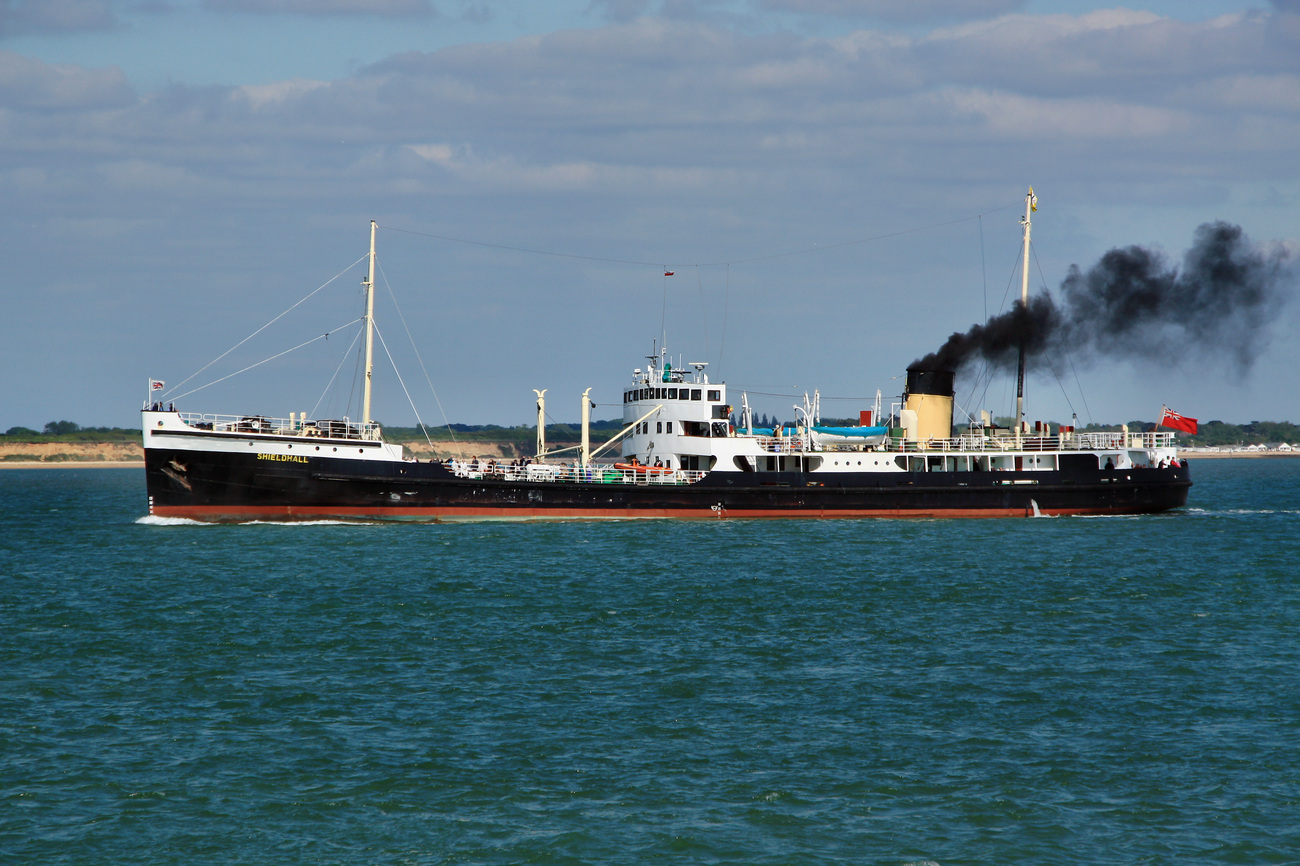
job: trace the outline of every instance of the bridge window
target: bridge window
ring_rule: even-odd
[[[694,401],[700,401],[702,398],[702,389],[691,389],[691,399]]]
[[[713,402],[717,402],[721,400],[720,394],[720,390],[712,390],[712,389],[708,391],[708,401]]]

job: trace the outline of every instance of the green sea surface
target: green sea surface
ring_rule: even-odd
[[[614,864],[653,863],[823,864],[1300,863],[1300,460],[1192,460],[1194,486],[1187,509],[1156,516],[982,520],[741,521],[416,525],[200,525],[146,518],[143,470],[66,468],[0,472],[0,861],[7,863]]]

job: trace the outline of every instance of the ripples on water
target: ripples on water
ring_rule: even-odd
[[[0,861],[44,863],[838,863],[1291,863],[1300,861],[1300,702],[1297,661],[1300,460],[1195,461],[1191,508],[1154,517],[1044,520],[507,524],[428,526],[271,525],[209,526],[143,519],[143,478],[137,470],[0,471]]]

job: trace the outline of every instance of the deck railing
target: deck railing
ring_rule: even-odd
[[[445,464],[457,477],[475,479],[491,479],[509,481],[584,483],[618,483],[650,486],[691,484],[701,479],[706,473],[702,471],[677,469],[667,470],[658,467],[639,469],[622,468],[607,464],[590,464],[584,467],[573,464],[543,464],[537,463],[521,464],[508,462],[451,460]]]
[[[1090,433],[1072,433],[1054,436],[1027,436],[1017,439],[1011,436],[992,437],[970,434],[950,439],[910,440],[895,437],[886,441],[886,450],[902,452],[922,452],[973,451],[996,452],[1090,451],[1105,450],[1169,448],[1175,447],[1175,434],[1171,432],[1128,433],[1118,432],[1094,432]]]
[[[880,447],[885,451],[911,453],[940,452],[1024,452],[1117,450],[1129,448],[1171,448],[1175,446],[1175,434],[1170,432],[1125,433],[1121,432],[1090,432],[1048,436],[1025,436],[1018,440],[1012,436],[987,436],[979,434],[969,434],[947,439],[911,440],[900,438],[887,438]],[[767,453],[798,453],[804,451],[805,441],[801,435],[780,436],[755,436],[760,448]],[[848,446],[827,446],[824,451],[859,450]]]
[[[184,423],[196,429],[239,434],[275,435],[279,436],[376,441],[382,439],[380,426],[376,423],[362,424],[346,418],[335,420],[319,420],[271,418],[265,416],[205,414],[181,412],[177,414]]]

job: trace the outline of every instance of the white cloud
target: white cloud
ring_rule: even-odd
[[[612,21],[625,23],[647,14],[650,9],[649,0],[592,0],[591,5],[592,10],[600,10],[606,18]]]
[[[823,59],[816,57],[802,57],[780,61],[754,64],[743,73],[743,81],[751,85],[762,88],[774,88],[815,86],[827,82],[833,78],[835,71]]]
[[[1043,41],[1057,41],[1064,38],[1103,31],[1111,31],[1145,25],[1167,20],[1151,12],[1121,8],[1092,11],[1078,16],[1061,14],[1051,15],[1009,15],[936,30],[929,37],[936,41],[962,41],[975,40],[994,48],[1029,48]]]
[[[1263,136],[1250,153],[1283,155],[1291,144],[1274,136],[1300,119],[1296,75],[1269,70],[1281,61],[1261,47],[1267,20],[1237,15],[1193,26],[1123,9],[1078,16],[1016,16],[940,30],[920,39],[868,29],[832,39],[738,34],[695,22],[643,19],[627,24],[396,56],[334,83],[301,79],[234,88],[169,88],[136,100],[117,71],[56,67],[0,52],[0,90],[11,107],[76,108],[63,121],[7,119],[12,141],[42,135],[55,143],[40,154],[9,154],[14,166],[62,176],[61,160],[118,162],[128,154],[152,164],[182,169],[173,191],[223,189],[254,195],[318,194],[353,173],[422,193],[441,188],[663,195],[666,190],[698,195],[841,185],[885,188],[935,176],[934,164],[1001,176],[1005,159],[1044,160],[1046,142],[1057,159],[1071,153],[1070,176],[1080,182],[1141,171],[1147,184],[1162,182],[1149,168],[1175,150],[1203,176],[1226,183],[1245,170],[1225,156],[1234,145],[1227,131],[1253,113],[1274,118],[1249,125]],[[986,162],[962,152],[971,147],[1000,146],[999,158]],[[1103,144],[1126,160],[1084,158]],[[140,189],[157,189],[148,176],[173,177],[160,170],[142,176]],[[1238,72],[1254,61],[1266,71]]]
[[[407,148],[422,159],[396,168],[438,165],[463,182],[577,189],[641,181],[653,189],[669,171],[690,178],[742,168],[783,184],[812,166],[871,172],[853,164],[853,151],[956,147],[945,124],[1011,148],[1059,135],[1076,147],[1083,141],[1116,141],[1153,150],[1251,111],[1296,118],[1296,75],[1267,70],[1278,61],[1259,49],[1266,22],[1242,15],[1191,26],[1139,12],[1112,10],[1081,16],[1015,16],[938,31],[920,40],[869,30],[833,39],[740,35],[697,23],[658,19],[434,52],[400,54],[335,83],[300,79],[236,88],[170,88],[137,101],[116,71],[51,66],[0,52],[0,89],[9,105],[125,109],[114,119],[69,118],[66,133],[117,152],[134,147],[201,171],[281,171],[288,178],[354,166],[358,148]],[[760,168],[777,152],[792,153],[791,142],[801,142],[801,159]],[[1235,71],[1262,61],[1264,73]],[[461,142],[454,150],[425,142]]]
[[[449,145],[443,144],[411,144],[409,148],[423,159],[446,168],[455,170],[465,161],[457,155],[457,149]]]
[[[212,178],[202,179],[188,168],[146,160],[127,160],[101,163],[99,172],[105,180],[108,190],[118,194],[136,194],[183,193],[194,194],[196,185],[202,187],[202,193],[212,192]]]
[[[1183,101],[1190,105],[1213,106],[1222,111],[1242,112],[1246,111],[1295,116],[1300,102],[1300,75],[1291,74],[1259,75],[1240,74],[1227,76],[1196,84],[1190,87]]]
[[[255,109],[261,109],[273,105],[282,104],[291,99],[329,85],[325,82],[305,79],[295,79],[290,81],[278,82],[265,85],[247,85],[236,88],[236,93],[243,97]]]
[[[538,165],[522,164],[511,158],[481,160],[474,156],[472,147],[441,144],[414,144],[407,147],[422,158],[464,179],[494,190],[578,192],[592,190],[631,193],[650,187],[666,190],[697,189],[703,184],[717,181],[703,170],[663,167],[634,167],[585,162]]]
[[[849,19],[871,19],[894,22],[921,22],[945,20],[979,18],[1002,14],[1021,9],[1026,5],[1026,0],[901,0],[805,0],[762,0],[761,5],[766,9],[800,14]]]
[[[108,0],[0,0],[0,37],[32,33],[51,34],[109,30],[118,25]]]
[[[204,6],[215,11],[249,14],[287,14],[313,16],[347,15],[389,17],[421,17],[436,14],[432,0],[204,0]]]
[[[0,184],[6,197],[5,236],[35,244],[53,272],[36,280],[138,301],[132,320],[88,323],[141,352],[140,365],[209,335],[220,316],[248,316],[267,290],[262,273],[290,247],[304,248],[296,270],[316,275],[333,242],[313,247],[304,223],[332,237],[369,217],[444,234],[640,260],[652,249],[686,261],[716,261],[895,232],[1016,200],[1031,179],[1041,195],[1044,237],[1084,259],[1113,242],[1184,241],[1194,225],[1233,207],[1270,214],[1292,234],[1300,174],[1293,155],[1300,135],[1300,56],[1280,14],[1250,13],[1190,24],[1118,8],[1077,16],[1008,15],[925,33],[872,28],[820,38],[666,17],[393,56],[334,81],[293,78],[245,87],[170,86],[137,96],[117,69],[51,64],[0,51]],[[882,324],[853,367],[875,369],[878,354],[926,351],[936,333],[969,325],[978,310],[951,309],[952,286],[980,282],[977,226],[969,222],[938,239],[900,236],[886,244],[842,249],[839,270],[820,259],[806,271],[733,270],[731,327],[749,332],[761,376],[766,346],[807,325],[828,343],[855,343],[865,321]],[[626,334],[623,319],[642,302],[661,308],[662,273],[648,289],[623,273],[545,275],[519,265],[534,292],[460,264],[448,249],[437,274],[456,305],[488,296],[513,314],[496,322],[503,356],[528,340],[553,339],[557,365],[578,370],[553,300],[576,285],[609,302],[584,309],[584,334]],[[711,314],[726,277],[705,272],[692,289]],[[1019,235],[1009,210],[982,224],[990,235]],[[459,356],[482,349],[453,332],[446,343]],[[457,420],[493,420],[491,408],[456,409]],[[271,246],[258,268],[243,258],[247,244]],[[923,307],[932,311],[923,328],[894,327]],[[1044,243],[1044,270],[1063,267]],[[193,314],[198,296],[221,308]],[[122,339],[133,328],[149,329],[149,339]],[[31,343],[6,349],[31,355]]]
[[[972,115],[981,119],[987,137],[998,140],[1068,141],[1076,145],[1080,140],[1133,142],[1186,134],[1194,125],[1194,117],[1184,112],[1098,99],[1043,99],[996,91],[968,90],[946,92],[937,98],[949,103],[957,115]]]
[[[12,51],[0,50],[0,105],[10,109],[29,109],[96,110],[121,107],[135,103],[135,97],[121,71],[117,68],[87,69],[71,64],[49,64],[23,56]]]

